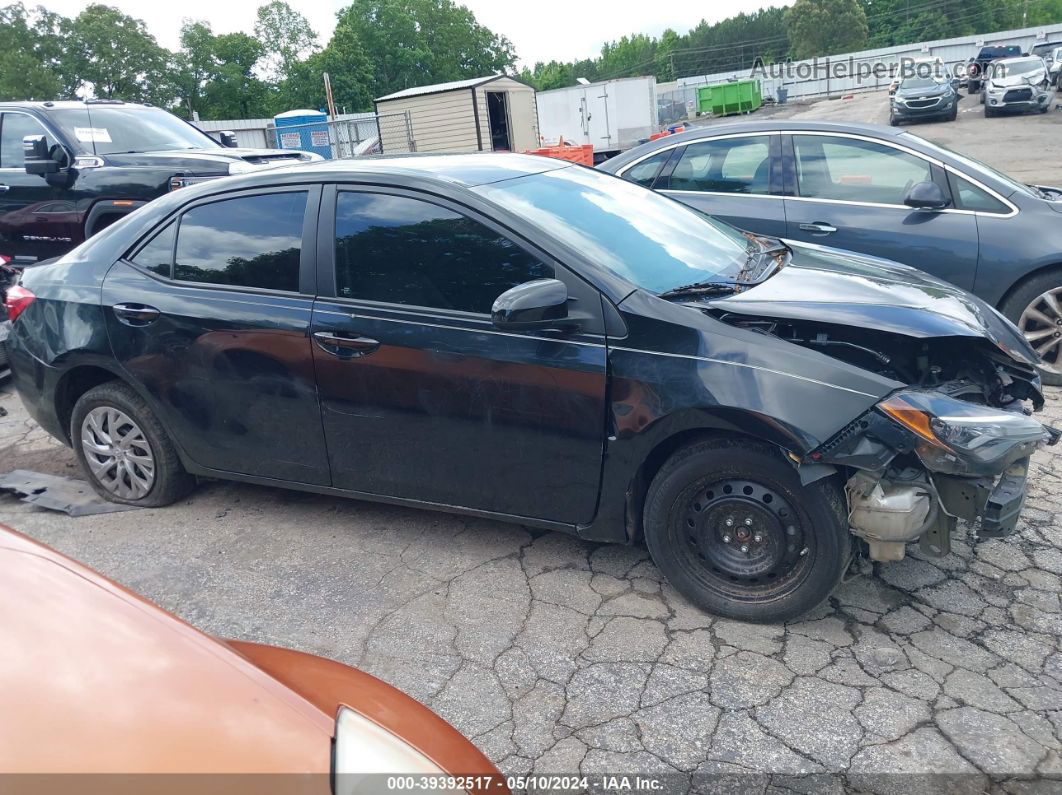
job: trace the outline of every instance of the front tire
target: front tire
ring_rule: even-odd
[[[852,547],[843,492],[833,479],[823,479],[803,487],[794,468],[773,448],[759,443],[715,438],[692,444],[676,452],[657,473],[648,491],[644,515],[645,539],[654,562],[681,593],[706,611],[737,620],[760,622],[782,622],[797,618],[821,603],[835,588],[849,565]]]
[[[74,407],[71,418],[70,437],[75,453],[90,484],[101,497],[113,502],[144,507],[160,507],[171,504],[187,494],[194,484],[193,478],[184,470],[173,444],[161,424],[141,397],[125,383],[114,381],[95,386],[79,398]]]
[[[1018,285],[1004,301],[999,310],[1018,327],[1029,343],[1042,357],[1044,365],[1038,368],[1043,383],[1052,386],[1062,386],[1062,270],[1057,269],[1030,278]]]

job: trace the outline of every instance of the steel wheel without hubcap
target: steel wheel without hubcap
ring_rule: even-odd
[[[1048,291],[1035,298],[1021,314],[1018,324],[1019,328],[1029,343],[1043,359],[1041,369],[1057,375],[1062,375],[1062,286]]]
[[[91,472],[100,484],[109,492],[126,499],[139,499],[148,494],[154,484],[156,467],[153,451],[142,429],[125,413],[117,408],[102,406],[90,410],[82,422],[81,433],[82,449]]]
[[[815,556],[814,533],[805,532],[800,516],[779,492],[750,480],[726,479],[699,486],[688,494],[684,514],[685,534],[680,556],[682,567],[704,587],[728,598],[747,602],[770,601],[790,593],[800,585],[813,563]]]

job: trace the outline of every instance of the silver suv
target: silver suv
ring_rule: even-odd
[[[1037,110],[1043,114],[1049,109],[1051,96],[1048,67],[1041,57],[1033,55],[1000,59],[992,62],[988,65],[981,90],[981,103],[985,105],[985,117],[994,116],[1005,110],[1024,111]]]

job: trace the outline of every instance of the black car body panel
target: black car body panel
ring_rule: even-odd
[[[231,168],[247,169],[292,162],[311,156],[290,150],[230,148],[220,146],[204,133],[157,108],[126,103],[21,102],[0,104],[0,132],[6,157],[21,157],[21,134],[43,134],[54,151],[64,151],[67,167],[52,175],[27,174],[20,162],[10,165],[0,161],[0,209],[0,253],[25,263],[62,255],[107,225],[171,190],[172,179],[194,180],[228,175]],[[123,113],[165,115],[168,121],[183,128],[197,148],[183,147],[169,151],[100,153],[89,131],[106,130],[106,112],[119,107]],[[84,128],[58,122],[55,113],[85,113]],[[8,135],[4,133],[4,119],[13,118]],[[79,139],[73,132],[81,130],[84,136]]]
[[[664,300],[602,265],[591,251],[576,250],[527,214],[514,212],[477,187],[575,166],[521,155],[400,158],[283,168],[182,189],[107,229],[59,261],[27,272],[23,284],[38,297],[16,322],[11,345],[16,388],[40,425],[69,443],[70,397],[88,382],[116,375],[131,385],[163,422],[189,472],[499,517],[601,540],[626,541],[638,533],[646,477],[681,442],[712,432],[759,440],[811,472],[818,466],[809,456],[908,382],[811,345],[800,344],[733,317],[756,309],[818,313],[826,325],[921,324],[913,335],[962,336],[999,353],[997,317],[958,291],[915,273],[862,259],[844,273],[841,254],[797,249],[790,264],[726,300]],[[344,190],[393,198],[414,197],[473,219],[506,237],[514,248],[552,266],[580,320],[579,329],[501,330],[481,315],[345,297],[336,286],[336,195]],[[144,242],[179,214],[206,202],[296,187],[309,193],[297,291],[280,292],[175,281],[131,263]],[[151,305],[161,316],[146,329],[115,321],[115,306],[128,303]],[[910,282],[912,296],[881,306],[884,283]],[[1033,368],[1012,357],[1011,364],[1031,398],[1039,389]],[[824,280],[847,301],[836,306],[808,300]],[[935,301],[947,309],[934,323],[925,307]],[[775,285],[797,297],[789,303]]]

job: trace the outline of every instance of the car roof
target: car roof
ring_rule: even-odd
[[[136,108],[147,108],[156,109],[155,106],[129,102],[102,100],[97,101],[69,100],[47,101],[10,101],[0,102],[0,111],[7,108],[28,109],[33,109],[45,112],[58,109],[95,109],[111,107]]]
[[[241,176],[255,183],[254,174],[284,174],[294,176],[303,175],[317,179],[332,177],[398,176],[443,181],[464,187],[471,187],[564,168],[573,167],[571,162],[541,156],[507,153],[482,152],[467,154],[412,154],[378,155],[349,159],[339,159],[281,166],[261,172],[251,172]]]

